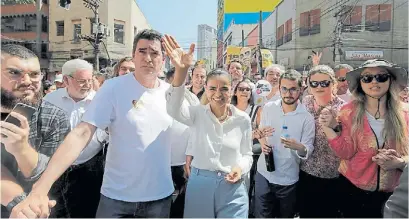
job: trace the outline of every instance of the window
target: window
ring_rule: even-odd
[[[46,59],[48,58],[48,49],[47,44],[41,44],[41,58]]]
[[[48,33],[48,18],[46,16],[42,16],[42,32],[47,33]]]
[[[73,34],[74,32],[73,41],[74,43],[78,43],[80,42],[80,38],[79,36],[81,33],[81,25],[80,23],[78,24],[74,24],[74,29]]]
[[[391,28],[391,4],[382,4],[378,5],[367,5],[366,8],[366,15],[365,19],[366,21],[365,25],[365,29],[371,31],[389,31]]]
[[[122,24],[114,24],[114,42],[124,44],[124,25]]]
[[[301,36],[305,36],[312,35],[320,33],[320,25],[321,11],[320,9],[316,9],[314,10],[313,10],[306,12],[300,14],[300,26],[299,35]]]
[[[311,11],[310,12],[310,29],[309,34],[311,35],[320,33],[320,21],[321,11],[320,9],[316,9]]]
[[[56,35],[59,36],[64,36],[64,21],[56,21],[56,28],[57,32]]]
[[[354,6],[356,7],[350,6],[345,6],[344,9],[344,14],[341,19],[342,19],[343,22],[344,20],[343,31],[348,32],[353,32],[358,31],[362,29],[362,6]]]
[[[284,43],[289,42],[292,40],[292,18],[288,20],[287,20],[285,24],[285,30]]]
[[[309,34],[309,12],[305,12],[300,14],[300,24],[299,35],[302,36],[308,36]]]
[[[282,25],[281,26],[277,28],[277,39],[276,46],[278,47],[282,45],[283,45],[284,37],[284,24]]]

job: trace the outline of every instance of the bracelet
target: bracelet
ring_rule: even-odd
[[[23,193],[17,196],[9,203],[8,203],[6,207],[9,212],[11,212],[13,208],[17,205],[27,197],[27,195],[24,191]]]

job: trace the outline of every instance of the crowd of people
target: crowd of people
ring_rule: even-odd
[[[1,150],[2,217],[21,218],[65,217],[80,218],[155,217],[196,218],[299,217],[303,218],[326,217],[408,217],[408,189],[407,172],[409,137],[408,74],[407,70],[385,60],[368,60],[356,69],[343,63],[332,68],[318,63],[322,54],[313,55],[314,67],[305,75],[277,64],[270,65],[261,74],[271,87],[265,96],[257,92],[258,77],[245,78],[242,70],[244,66],[239,60],[231,60],[226,69],[207,70],[204,66],[194,63],[195,44],[185,52],[172,36],[161,34],[154,30],[143,30],[135,36],[132,57],[124,57],[114,67],[95,73],[92,65],[85,60],[75,59],[67,61],[53,83],[43,80],[38,59],[32,51],[15,44],[3,45],[1,49]],[[13,110],[18,102],[36,108],[32,117],[28,118]],[[165,56],[169,57],[174,67],[166,72],[164,81],[159,77]],[[14,117],[20,124],[10,123],[9,117]],[[191,84],[185,83],[190,76]]]

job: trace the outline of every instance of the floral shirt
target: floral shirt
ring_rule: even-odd
[[[301,170],[307,173],[316,177],[329,179],[338,177],[339,175],[338,168],[340,163],[340,159],[334,153],[328,143],[327,138],[319,124],[318,117],[319,119],[319,112],[314,107],[315,98],[311,95],[307,95],[309,96],[304,97],[303,102],[307,109],[314,117],[316,125],[315,126],[315,133],[314,150],[309,159],[301,161]],[[331,101],[328,105],[332,110],[334,114],[338,114],[341,108],[345,103],[343,100],[338,97]]]

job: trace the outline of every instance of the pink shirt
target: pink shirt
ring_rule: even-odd
[[[396,144],[390,140],[386,140],[384,145],[378,145],[376,137],[370,126],[370,125],[365,114],[364,119],[363,129],[358,129],[356,132],[352,133],[352,123],[356,110],[352,101],[343,107],[339,113],[338,117],[342,125],[342,131],[339,136],[329,141],[331,147],[337,156],[341,158],[341,162],[339,168],[339,172],[348,179],[356,186],[361,189],[369,191],[373,191],[377,190],[387,192],[392,192],[399,182],[399,178],[402,172],[397,169],[386,171],[379,167],[376,163],[372,161],[372,157],[376,155],[378,148],[391,149],[396,149]],[[407,126],[409,126],[409,120],[408,111],[403,112],[405,120]],[[408,136],[409,132],[406,127],[406,136]],[[406,154],[401,154],[401,156],[407,156],[407,152]]]

